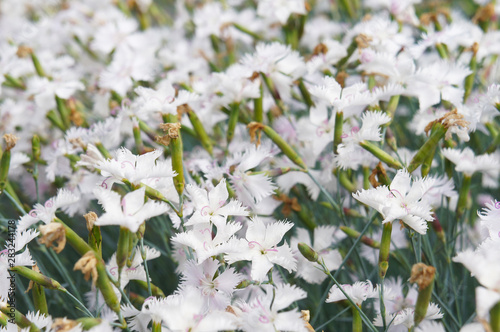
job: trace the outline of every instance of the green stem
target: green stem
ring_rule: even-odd
[[[359,142],[360,146],[372,154],[376,157],[381,161],[385,163],[390,167],[394,168],[395,169],[399,169],[403,168],[402,164],[397,160],[379,147],[369,141],[363,141]]]
[[[240,107],[239,109],[239,103],[233,103],[231,106],[231,110],[228,125],[227,134],[226,136],[228,147],[231,142],[234,136],[236,125],[238,121]]]
[[[341,144],[342,140],[343,128],[343,124],[344,120],[343,119],[343,112],[341,111],[336,113],[335,118],[334,136],[333,143],[333,148],[334,154],[337,154],[338,145]]]
[[[382,283],[384,279],[389,266],[389,259],[391,239],[392,227],[392,222],[388,222],[384,224],[382,236],[380,243],[379,262],[379,275],[380,276]]]
[[[500,332],[500,302],[499,302],[491,309],[490,310],[490,324],[492,331],[493,332]]]
[[[456,213],[456,218],[459,219],[462,217],[468,205],[468,198],[471,182],[471,175],[468,175],[464,174],[462,185],[459,192],[459,196],[457,204]]]

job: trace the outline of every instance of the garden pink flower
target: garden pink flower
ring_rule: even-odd
[[[122,197],[116,192],[102,188],[98,188],[94,190],[94,194],[105,211],[105,213],[99,217],[95,224],[100,226],[105,225],[118,225],[127,228],[133,232],[137,232],[141,224],[146,220],[152,217],[160,215],[167,212],[169,208],[165,203],[161,203],[150,200],[144,203],[145,193],[145,188],[143,187],[129,193]]]
[[[426,201],[422,199],[430,183],[427,179],[416,180],[411,185],[411,175],[405,170],[399,170],[393,180],[390,186],[380,186],[376,188],[367,190],[363,190],[353,193],[353,197],[359,201],[377,210],[384,218],[383,223],[391,222],[400,219],[408,226],[412,229],[421,234],[425,234],[427,229],[427,221],[432,221],[431,208]]]
[[[271,223],[267,225],[258,217],[254,217],[248,227],[246,234],[246,238],[240,240],[240,246],[238,251],[229,253],[226,256],[227,261],[231,264],[238,261],[247,260],[252,262],[251,273],[252,280],[263,281],[268,271],[276,264],[281,266],[290,272],[296,270],[297,263],[288,244],[286,242],[282,245],[278,246],[286,232],[290,230],[293,226],[290,222],[280,221]]]

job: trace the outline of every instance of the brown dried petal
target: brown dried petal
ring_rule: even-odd
[[[6,143],[6,149],[7,151],[10,150],[15,147],[16,143],[18,138],[15,135],[11,134],[5,134],[3,137]]]
[[[52,222],[48,224],[40,226],[39,229],[42,236],[38,241],[40,244],[44,244],[49,248],[54,248],[55,253],[60,253],[64,249],[66,242],[66,235],[65,230],[63,225],[59,223]],[[54,242],[56,242],[57,246],[53,245]]]
[[[55,318],[51,327],[53,331],[60,332],[69,331],[79,324],[76,321],[67,319],[66,317],[62,318]]]
[[[98,217],[96,213],[92,211],[91,211],[84,215],[84,217],[86,221],[86,225],[89,232],[93,229],[95,221],[96,222],[98,218]]]
[[[92,276],[92,285],[94,288],[97,281],[98,275],[98,274],[96,266],[97,264],[97,260],[93,252],[89,251],[76,262],[73,270],[75,271],[77,270],[81,270],[84,275],[85,280],[89,280],[90,276]]]
[[[418,263],[412,266],[411,274],[410,283],[415,283],[419,286],[419,290],[422,290],[426,288],[433,282],[435,274],[435,268],[431,266],[426,265],[423,263]]]

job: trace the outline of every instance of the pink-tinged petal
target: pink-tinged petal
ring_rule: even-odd
[[[268,250],[266,255],[269,261],[272,263],[279,265],[288,270],[288,272],[296,271],[297,267],[297,261],[293,254],[291,249],[287,243],[285,245],[275,248],[266,249]]]
[[[224,205],[228,198],[228,192],[225,179],[222,179],[216,187],[208,193],[208,198],[210,207],[212,211],[216,211],[221,207]]]
[[[399,198],[403,198],[407,194],[411,187],[410,182],[411,184],[411,179],[410,175],[407,171],[403,169],[404,170],[399,170],[396,175],[392,181],[390,185],[390,190],[394,195],[395,196]]]

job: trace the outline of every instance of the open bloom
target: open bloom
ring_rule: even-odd
[[[119,225],[127,228],[133,232],[137,232],[140,226],[146,219],[163,214],[168,210],[168,206],[164,203],[160,203],[149,200],[144,204],[145,188],[143,187],[127,194],[122,198],[118,193],[101,188],[98,188],[93,192],[106,212],[95,223],[95,225]]]
[[[289,271],[296,270],[296,260],[293,256],[291,249],[286,243],[281,246],[277,246],[282,239],[286,232],[292,228],[293,224],[289,222],[276,222],[266,225],[260,218],[255,217],[248,227],[246,234],[246,240],[241,240],[242,246],[239,252],[229,253],[226,257],[230,264],[242,260],[247,260],[252,261],[251,276],[253,280],[259,281],[263,281],[268,271],[276,264],[280,265]]]
[[[431,208],[429,204],[422,198],[431,183],[426,178],[417,180],[411,186],[411,175],[405,170],[399,170],[389,187],[383,185],[373,189],[359,191],[353,195],[354,198],[363,203],[376,209],[384,218],[383,223],[391,222],[400,219],[408,226],[420,234],[425,234],[427,229],[427,225],[426,221],[432,221]]]
[[[366,300],[369,298],[377,298],[378,294],[377,289],[373,287],[372,283],[368,280],[363,282],[359,281],[351,285],[347,284],[341,285],[345,293],[359,306]],[[330,290],[328,297],[326,301],[328,303],[335,302],[347,299],[337,285],[334,285]]]
[[[54,220],[56,211],[60,208],[64,210],[68,209],[69,206],[76,203],[80,198],[68,190],[64,189],[59,189],[57,196],[51,198],[44,203],[44,205],[38,203],[34,205],[34,208],[26,215],[22,217],[19,223],[18,227],[20,231],[26,230],[28,228],[39,221],[43,221],[46,224],[48,224]]]
[[[226,204],[228,197],[228,191],[226,186],[226,182],[224,179],[213,189],[207,193],[207,191],[190,184],[186,188],[192,199],[196,209],[194,213],[185,225],[191,225],[201,223],[206,223],[211,222],[217,225],[225,223],[227,215],[247,216],[248,212],[245,208],[241,206],[241,203],[235,200],[231,200]]]
[[[292,303],[306,297],[306,292],[298,287],[287,284],[279,284],[274,288],[270,285],[261,285],[265,291],[265,295],[255,297],[247,303],[239,303],[236,309],[236,314],[239,318],[240,328],[244,331],[260,331],[264,332],[285,331],[307,331],[304,321],[296,308],[291,310],[285,311]]]

